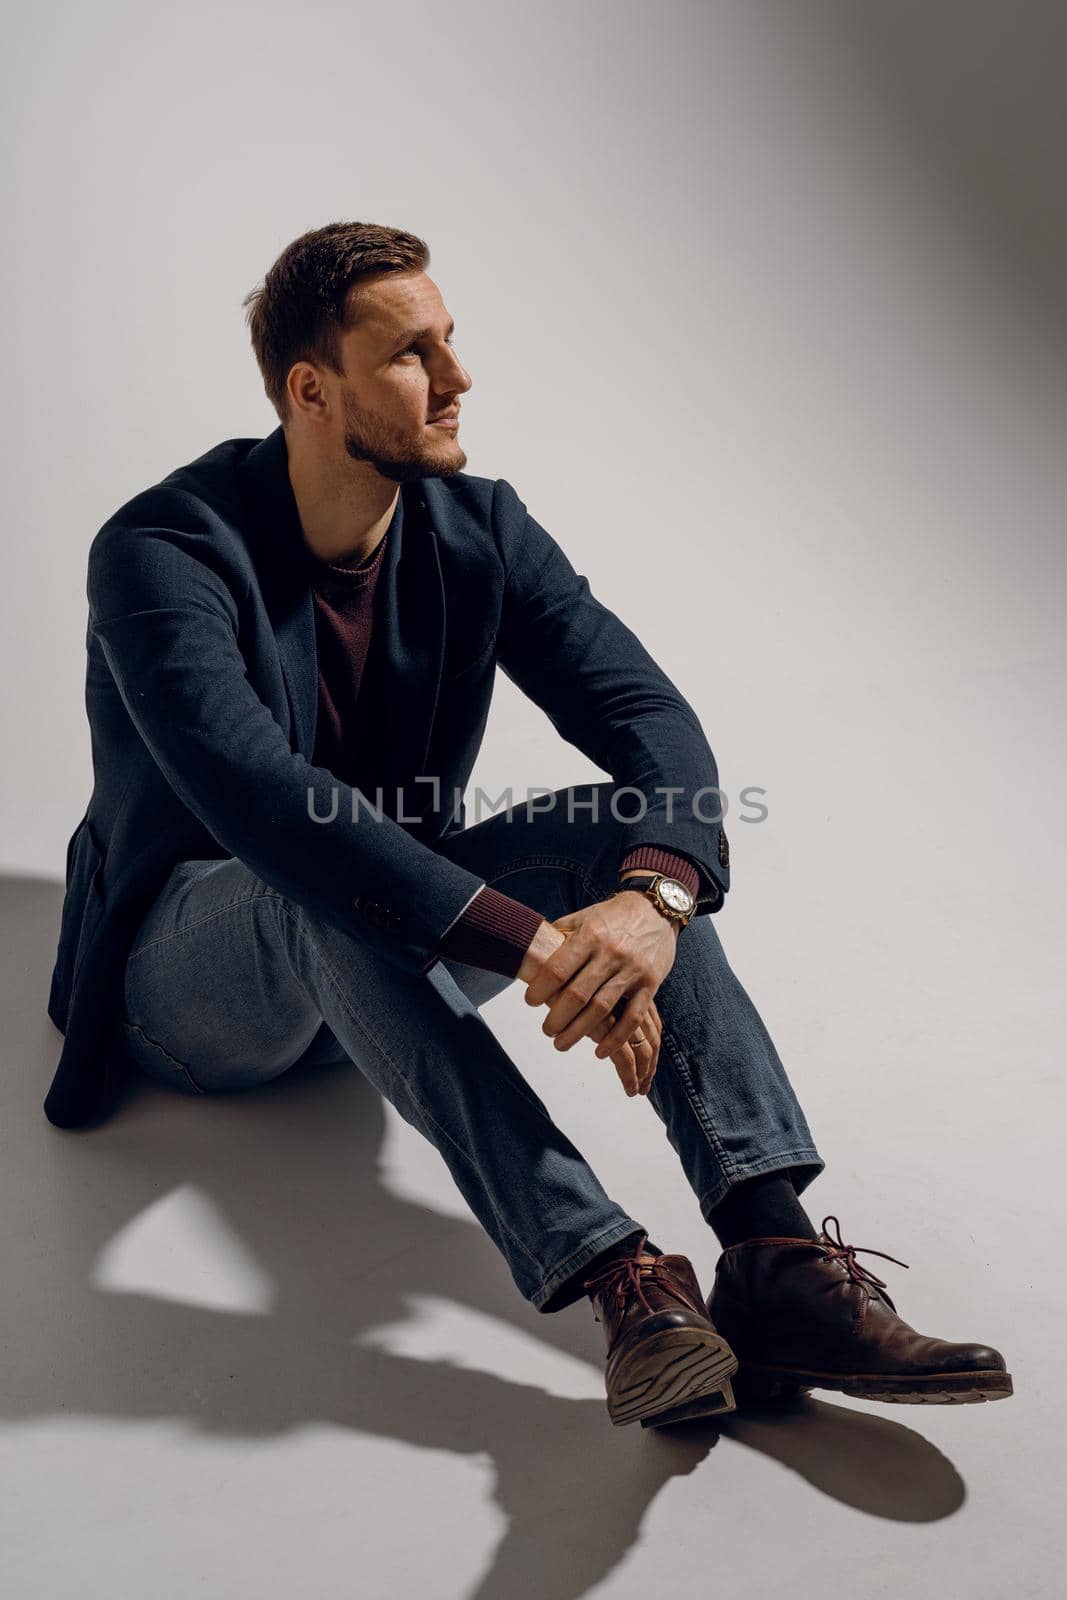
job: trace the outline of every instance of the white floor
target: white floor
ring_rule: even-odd
[[[888,1005],[874,1026],[861,989],[871,956],[851,955],[850,984],[764,998],[776,946],[757,960],[740,916],[732,957],[777,1033],[829,1167],[807,1195],[811,1214],[838,1213],[847,1239],[899,1255],[909,1270],[882,1263],[901,1312],[924,1331],[994,1342],[1008,1354],[1018,1393],[996,1405],[910,1409],[815,1397],[794,1415],[656,1432],[612,1428],[604,1412],[600,1330],[584,1306],[542,1317],[518,1298],[500,1258],[466,1211],[436,1153],[352,1072],[334,1068],[295,1073],[257,1094],[197,1102],[137,1082],[115,1119],[91,1133],[53,1130],[40,1111],[58,1040],[42,1009],[59,894],[56,885],[10,877],[3,883],[3,1414],[0,1589],[17,1599],[261,1600],[419,1594],[438,1600],[565,1600],[685,1593],[946,1597],[999,1600],[1061,1594],[1063,1268],[1059,1142],[1048,1092],[1057,1073],[1021,1034],[1016,1055],[976,1064],[966,1046],[1000,1003],[974,984],[975,1019],[962,1031],[932,1007],[924,1031],[908,1005]],[[717,1253],[649,1105],[615,1094],[591,1058],[560,1063],[541,1048],[516,989],[485,1011],[604,1179],[666,1247],[689,1253],[708,1288]],[[1040,1007],[1009,950],[1002,968],[1009,1015]],[[851,1095],[841,1088],[857,1045],[867,1061]],[[878,981],[900,972],[899,959],[886,956]]]

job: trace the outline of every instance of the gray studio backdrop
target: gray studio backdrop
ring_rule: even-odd
[[[474,387],[463,404],[469,472],[507,479],[680,685],[701,716],[733,807],[745,785],[764,788],[765,822],[729,821],[735,885],[716,926],[792,1072],[828,1167],[808,1199],[842,1215],[846,1234],[910,1260],[908,1311],[920,1326],[997,1342],[1024,1368],[1051,1250],[1046,1195],[1061,1161],[1063,665],[1067,224],[1063,196],[1062,8],[1040,4],[671,3],[334,5],[58,5],[6,8],[3,295],[6,529],[2,618],[3,879],[55,886],[90,787],[89,739],[82,706],[86,546],[121,501],[224,438],[273,429],[239,303],[291,237],[338,217],[391,222],[424,236]],[[514,989],[490,1009],[510,1049],[620,1197],[708,1276],[712,1253],[671,1153],[591,1057],[554,1058]],[[599,775],[501,675],[476,781],[491,793]],[[31,965],[6,985],[25,1055],[4,1061],[7,1096],[34,1129],[57,1051],[45,1013],[51,927],[40,924]],[[413,1136],[398,1146],[397,1179],[443,1212],[463,1213],[436,1160]],[[991,1433],[972,1428],[972,1467],[998,1472]],[[4,948],[17,964],[21,927],[9,917]]]

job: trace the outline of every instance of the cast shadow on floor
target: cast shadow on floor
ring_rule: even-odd
[[[406,1357],[375,1344],[376,1331],[411,1322],[417,1299],[429,1296],[479,1313],[588,1365],[599,1381],[603,1368],[602,1334],[585,1302],[553,1315],[539,1314],[520,1297],[501,1257],[475,1221],[442,1214],[390,1191],[380,1173],[387,1112],[375,1089],[348,1064],[299,1067],[256,1091],[193,1099],[133,1078],[108,1123],[68,1132],[51,1127],[41,1110],[62,1040],[44,1011],[62,895],[59,885],[41,879],[0,878],[0,1003],[2,1007],[6,1343],[3,1416],[14,1423],[70,1414],[103,1419],[175,1418],[206,1434],[259,1440],[318,1422],[368,1435],[492,1460],[506,1530],[470,1600],[576,1600],[608,1575],[640,1539],[644,1515],[670,1478],[704,1470],[709,1511],[691,1535],[695,1571],[715,1554],[717,1509],[728,1515],[718,1476],[730,1472],[731,1445],[742,1444],[792,1469],[816,1490],[869,1514],[904,1522],[933,1522],[959,1509],[965,1489],[952,1462],[899,1417],[811,1398],[784,1412],[737,1413],[717,1426],[694,1422],[661,1431],[611,1427],[602,1399],[566,1399],[472,1366]],[[208,1201],[275,1289],[268,1311],[237,1313],[104,1288],[93,1278],[109,1243],[163,1196],[189,1187]],[[590,1463],[595,1463],[595,1503],[590,1503]]]

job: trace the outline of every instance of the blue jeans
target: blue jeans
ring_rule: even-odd
[[[135,1068],[181,1092],[200,1095],[253,1088],[301,1063],[350,1060],[405,1119],[437,1147],[474,1215],[501,1251],[520,1293],[539,1311],[556,1311],[582,1297],[581,1270],[598,1253],[641,1227],[607,1192],[504,1050],[478,1008],[515,980],[456,962],[439,960],[423,974],[411,974],[378,952],[368,934],[326,925],[260,879],[238,858],[181,861],[137,929],[127,960],[119,1038]],[[655,996],[663,1027],[659,1061],[649,1097],[706,1219],[732,1186],[755,1174],[788,1169],[799,1193],[825,1168],[769,1033],[727,961],[710,916],[701,914],[679,934],[675,963]],[[612,894],[627,830],[608,808],[616,785],[606,782],[556,791],[551,811],[530,803],[493,816],[441,841],[436,848],[550,920]],[[540,1030],[543,1006],[529,1020],[543,1049],[554,1048]]]

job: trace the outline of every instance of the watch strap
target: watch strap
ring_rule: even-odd
[[[692,895],[694,905],[688,914],[679,913],[665,904],[655,892],[655,885],[662,879],[671,875],[661,873],[635,874],[619,882],[614,893],[632,890],[643,893],[649,899],[664,918],[680,927],[686,926],[696,910],[696,897]],[[672,878],[673,883],[680,881]]]

